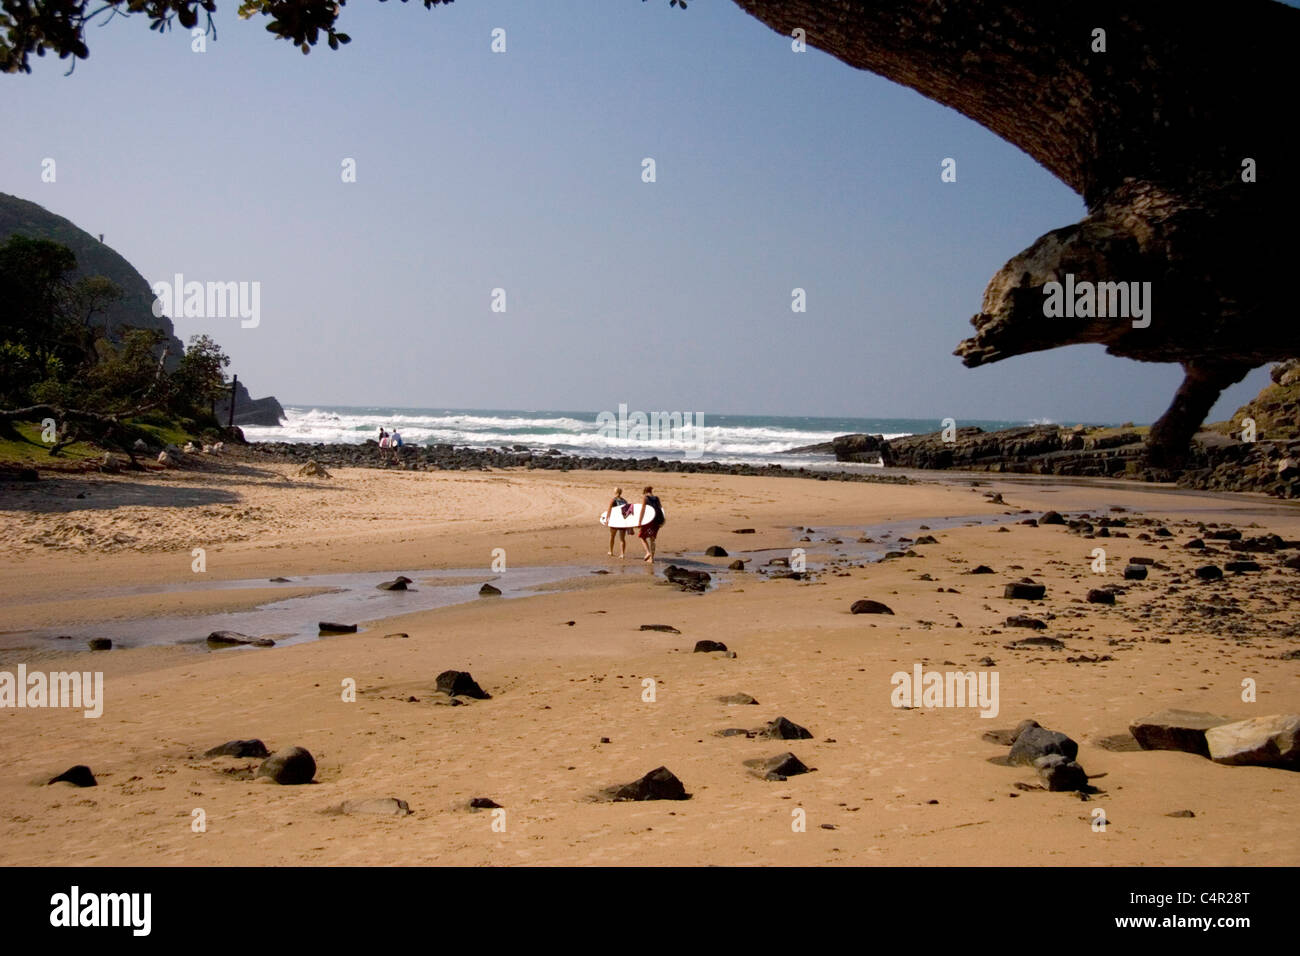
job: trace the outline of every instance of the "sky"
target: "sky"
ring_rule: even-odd
[[[261,20],[239,22],[227,0],[202,53],[182,28],[160,36],[139,16],[88,28],[88,61],[35,60],[33,75],[2,75],[0,190],[37,202],[111,244],[150,281],[260,282],[260,317],[254,328],[235,318],[175,318],[178,336],[213,335],[253,395],[275,394],[283,403],[513,409],[664,409],[706,413],[1149,423],[1167,408],[1181,377],[1180,367],[1109,357],[1100,346],[1072,346],[967,370],[954,355],[993,273],[1042,234],[1083,217],[1082,200],[1022,152],[951,109],[812,49],[805,53],[727,0],[696,0],[683,12],[660,0],[461,0],[448,7],[352,0],[339,21],[353,43],[304,55],[265,32]],[[1226,418],[1268,382],[1265,368],[1226,392],[1210,418]],[[940,181],[943,159],[956,159],[957,182]],[[805,289],[807,312],[791,311],[793,289]],[[56,160],[56,182],[42,182],[44,159]],[[495,28],[505,30],[505,53],[491,51]],[[643,159],[655,160],[655,182],[643,182]],[[505,290],[505,312],[492,311],[494,289]],[[347,159],[355,160],[356,182],[342,181]]]

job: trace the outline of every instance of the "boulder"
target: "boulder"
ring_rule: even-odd
[[[981,564],[965,573],[974,574],[991,574],[995,573],[993,569],[986,565]]]
[[[490,798],[482,797],[474,797],[469,803],[469,808],[474,810],[485,809],[496,809],[503,807]]]
[[[1220,764],[1266,766],[1300,770],[1300,714],[1264,716],[1220,725],[1205,732],[1210,758]]]
[[[1115,605],[1115,593],[1107,589],[1091,589],[1087,592],[1086,601],[1093,604],[1098,604]]]
[[[323,622],[318,622],[318,628],[320,633],[355,633],[359,630],[356,624],[351,625],[332,622]]]
[[[316,773],[316,764],[312,755],[304,748],[295,746],[283,751],[276,752],[264,760],[256,772],[256,777],[266,777],[280,785],[302,785],[311,783]]]
[[[695,653],[726,652],[728,649],[724,643],[711,640],[698,640],[695,645],[693,651]]]
[[[706,590],[711,579],[710,575],[706,572],[682,568],[670,564],[664,571],[664,575],[667,580],[687,590],[702,591]]]
[[[375,585],[377,589],[389,591],[406,591],[409,584],[414,582],[410,579],[401,575],[392,580]]]
[[[606,792],[607,798],[613,801],[683,800],[690,799],[681,781],[665,767],[661,766],[651,771],[641,778],[625,785],[608,788]]]
[[[1088,778],[1082,767],[1078,763],[1059,754],[1050,754],[1036,759],[1033,764],[1039,775],[1047,784],[1049,791],[1063,792],[1082,791],[1088,788]]]
[[[1078,751],[1078,744],[1065,734],[1038,726],[1025,729],[1016,737],[1008,755],[1008,761],[1012,764],[1032,766],[1038,758],[1051,754],[1059,754],[1070,760],[1074,760]]]
[[[439,674],[436,680],[436,690],[449,696],[463,696],[478,699],[490,699],[491,695],[483,690],[472,677],[469,672],[454,670],[448,670]]]
[[[481,597],[487,597],[500,596],[503,592],[498,588],[489,583],[484,583],[479,590],[478,595]]]
[[[1045,585],[1039,584],[1029,584],[1021,582],[1016,582],[1005,585],[1003,598],[1017,600],[1042,600],[1045,595]]]
[[[1206,757],[1210,756],[1205,733],[1212,728],[1228,723],[1230,718],[1220,715],[1176,709],[1166,709],[1154,714],[1137,719],[1129,727],[1130,732],[1143,750],[1169,750],[1187,752]]]
[[[110,638],[91,638],[88,642],[88,648],[92,651],[106,651],[112,649],[113,644]]]
[[[770,758],[744,761],[746,765],[752,767],[760,773],[765,780],[776,781],[784,781],[790,776],[802,774],[809,772],[809,768],[792,753],[787,752]]]
[[[1223,571],[1217,565],[1206,565],[1196,569],[1195,576],[1199,579],[1207,581],[1220,580],[1223,576]]]
[[[1049,511],[1040,517],[1037,522],[1041,525],[1062,525],[1066,523],[1064,518],[1059,512],[1053,511]]]
[[[731,562],[728,566],[728,570],[741,571],[745,571],[745,562],[739,558]]]
[[[90,768],[85,765],[75,765],[62,773],[50,779],[47,785],[63,782],[67,782],[82,788],[97,786],[97,782]]]
[[[1035,630],[1042,630],[1047,628],[1046,622],[1036,618],[1026,615],[1014,615],[1006,618],[1004,626],[1008,627],[1027,628]]]
[[[728,552],[723,547],[716,545],[707,548],[705,552],[706,556],[713,557],[729,557]]]
[[[208,646],[215,648],[222,648],[242,645],[264,647],[274,646],[274,640],[267,638],[254,637],[227,630],[220,630],[209,633],[207,639]]]
[[[244,739],[242,740],[232,740],[204,751],[203,758],[223,757],[264,759],[271,754],[260,739]]]
[[[1127,580],[1145,580],[1148,575],[1148,568],[1140,564],[1129,564],[1124,569],[1123,574],[1123,578]]]
[[[886,605],[877,601],[865,599],[861,599],[852,604],[850,610],[852,614],[883,614],[892,615],[895,613]]]
[[[812,734],[805,728],[789,720],[782,715],[767,724],[758,734],[762,736],[774,739],[812,739]]]

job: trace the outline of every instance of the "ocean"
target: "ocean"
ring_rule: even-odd
[[[611,412],[571,411],[317,406],[285,406],[287,419],[283,427],[243,426],[245,437],[251,441],[357,444],[377,437],[380,428],[399,430],[406,445],[448,444],[479,449],[522,446],[542,452],[552,448],[573,455],[680,460],[685,458],[726,463],[814,465],[829,457],[782,454],[793,448],[827,442],[839,435],[854,433],[882,434],[889,438],[938,430],[944,426],[940,419],[797,417],[689,413],[671,421],[638,419],[635,409]],[[984,420],[957,420],[959,426],[975,425],[990,430],[1043,422]]]

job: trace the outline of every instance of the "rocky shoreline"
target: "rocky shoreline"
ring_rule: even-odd
[[[880,435],[855,434],[839,436],[831,442],[791,450],[800,453],[826,453],[843,462],[883,462],[886,467],[1048,475],[1064,477],[1119,478],[1142,481],[1175,482],[1182,487],[1204,490],[1263,493],[1282,498],[1300,498],[1300,439],[1242,442],[1217,432],[1201,432],[1194,441],[1183,469],[1176,472],[1146,465],[1143,431],[1133,427],[1097,428],[1038,425],[987,432],[977,427],[958,428],[946,435],[941,431],[889,440]]]
[[[312,462],[324,469],[351,467],[432,471],[481,471],[510,468],[566,471],[573,470],[693,473],[745,476],[769,476],[911,485],[913,479],[903,475],[865,474],[858,471],[793,468],[772,464],[766,465],[732,464],[704,461],[572,456],[553,449],[540,451],[520,445],[497,449],[480,449],[442,444],[424,446],[406,445],[399,449],[380,449],[374,440],[360,444],[316,444],[277,442],[249,443],[242,451],[251,458],[306,466]]]

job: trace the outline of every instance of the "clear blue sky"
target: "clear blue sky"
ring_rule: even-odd
[[[36,201],[106,239],[148,278],[261,282],[261,326],[243,330],[236,319],[177,320],[178,335],[213,334],[255,395],[273,393],[287,403],[516,408],[646,408],[725,413],[1150,421],[1165,409],[1182,374],[1178,366],[1138,364],[1083,345],[966,370],[952,354],[995,271],[1044,232],[1080,219],[1082,200],[1021,152],[948,108],[812,50],[805,54],[726,0],[695,0],[684,13],[659,0],[462,0],[447,8],[353,0],[340,22],[353,43],[304,55],[236,16],[226,0],[205,53],[192,53],[186,30],[157,36],[139,16],[88,30],[91,56],[65,78],[67,61],[38,60],[33,76],[1,76],[6,147],[0,155],[0,189]],[[1221,400],[1213,415],[1225,418],[1267,381],[1260,369]],[[807,289],[808,313],[791,313],[791,288]],[[357,159],[358,183],[340,182],[343,158]],[[57,159],[58,182],[41,183],[42,158]],[[940,182],[940,162],[957,159],[958,182]],[[506,288],[508,312],[490,312],[490,292]],[[641,158],[656,159],[658,182],[641,182]],[[506,29],[507,53],[490,52],[492,28]]]

